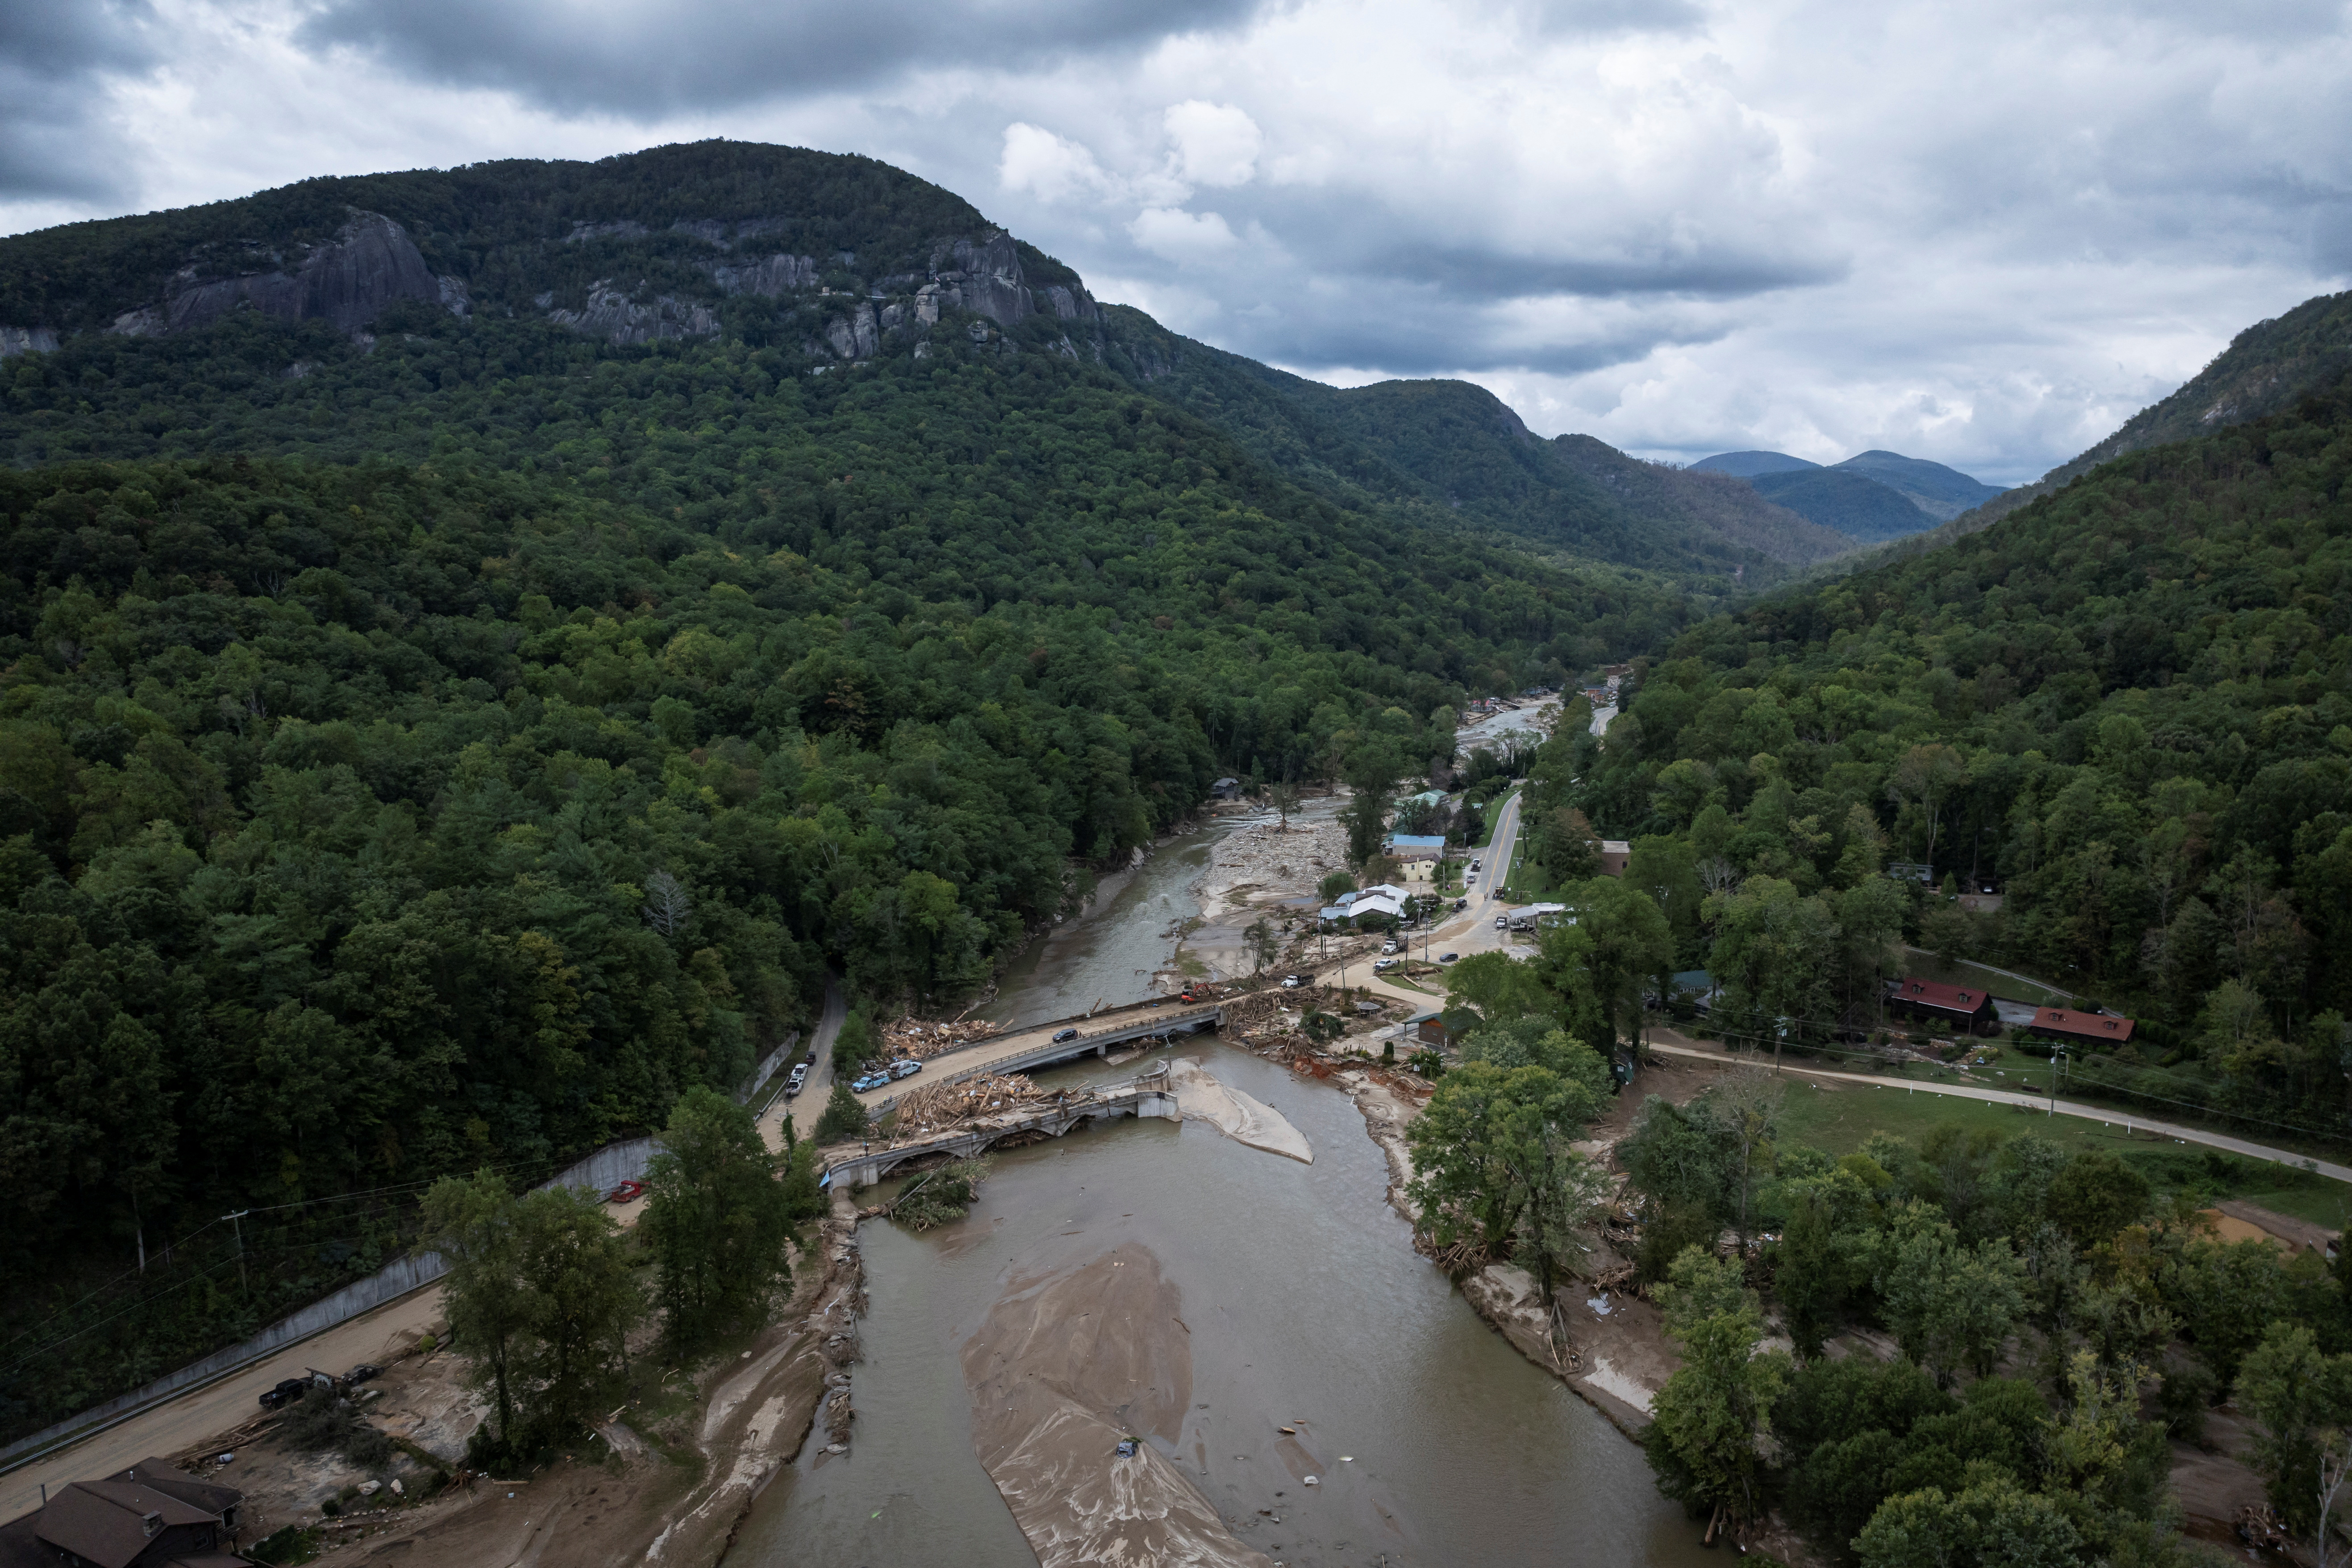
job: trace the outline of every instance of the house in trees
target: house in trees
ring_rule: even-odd
[[[73,1483],[48,1492],[42,1507],[0,1527],[0,1568],[250,1568],[249,1561],[234,1550],[241,1492],[191,1478],[162,1458],[150,1458],[102,1480]]]
[[[1391,858],[1406,864],[1439,859],[1444,856],[1444,836],[1392,835],[1384,852]]]
[[[1907,975],[1889,984],[1886,1000],[1889,1010],[1910,1017],[1981,1035],[1992,1033],[1998,1026],[1998,1016],[1991,994],[1979,988],[1953,985]]]
[[[2130,1040],[2136,1025],[2134,1019],[2098,1012],[2086,1012],[2045,1006],[2037,1010],[2030,1028],[2035,1035],[2072,1043],[2100,1044],[2114,1047]]]
[[[1622,878],[1629,867],[1632,848],[1630,841],[1604,840],[1601,842],[1598,865],[1601,875]]]
[[[1219,801],[1233,801],[1242,797],[1244,787],[1240,779],[1229,776],[1218,779],[1209,788],[1213,798]]]

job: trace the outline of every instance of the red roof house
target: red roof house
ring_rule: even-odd
[[[1885,997],[1890,1007],[1907,1012],[1913,1016],[1988,1034],[1999,1024],[1991,994],[1979,988],[1958,986],[1906,975],[1891,985]]]
[[[2117,1045],[2130,1040],[2136,1024],[2133,1019],[2111,1015],[2043,1007],[2037,1010],[2031,1028],[2034,1033],[2071,1041]]]

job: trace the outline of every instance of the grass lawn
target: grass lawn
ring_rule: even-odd
[[[1482,850],[1492,847],[1499,821],[1511,801],[1517,798],[1518,792],[1514,790],[1490,800],[1485,822],[1485,836],[1479,847]]]
[[[2109,1126],[2077,1117],[2046,1115],[1953,1097],[1858,1085],[1814,1086],[1792,1077],[1780,1120],[1781,1139],[1840,1154],[1854,1151],[1874,1131],[1888,1131],[1916,1143],[1938,1124],[1991,1130],[2010,1138],[2030,1131],[2071,1151],[2096,1149],[2116,1153],[2138,1167],[2159,1191],[2195,1187],[2211,1197],[2234,1197],[2333,1228],[2344,1228],[2352,1217],[2352,1187],[2309,1172],[2143,1135],[2126,1138],[2122,1113]]]
[[[2007,999],[2040,1005],[2071,1005],[2071,994],[2030,982],[2015,979],[1969,961],[1948,965],[1943,963],[1933,954],[1915,948],[1906,952],[1905,960],[1917,976],[1948,984],[1969,985]]]

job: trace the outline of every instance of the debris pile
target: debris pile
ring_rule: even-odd
[[[887,1058],[928,1059],[955,1048],[991,1037],[1002,1032],[1002,1025],[982,1019],[940,1023],[908,1018],[883,1025],[881,1032],[884,1053]]]
[[[900,1098],[896,1104],[898,1137],[900,1141],[932,1136],[990,1113],[1019,1104],[1052,1098],[1024,1075],[982,1074],[967,1079],[926,1083]]]

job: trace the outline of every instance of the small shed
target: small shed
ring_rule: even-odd
[[[1941,1023],[1979,1034],[1990,1034],[1998,1026],[1998,1016],[1991,995],[1979,988],[1955,985],[1920,978],[1906,976],[1892,984],[1886,998],[1889,1007],[1918,1019]]]
[[[1599,861],[1601,874],[1612,877],[1624,877],[1630,863],[1631,841],[1605,840],[1601,842]]]
[[[1234,776],[1217,779],[1210,787],[1210,792],[1214,800],[1230,801],[1239,799],[1243,793],[1242,782]]]

